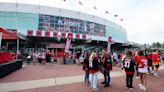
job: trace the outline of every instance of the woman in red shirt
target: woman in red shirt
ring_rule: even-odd
[[[157,70],[158,72],[160,62],[158,54],[158,50],[156,50],[152,55],[152,62],[154,69],[154,74],[153,72],[154,76],[159,77],[158,73]]]
[[[145,91],[146,91],[146,74],[148,71],[147,64],[148,66],[148,61],[146,57],[144,56],[143,51],[139,51],[139,55],[137,63],[138,65],[138,71],[140,75],[141,84],[138,85],[140,88],[141,89]]]

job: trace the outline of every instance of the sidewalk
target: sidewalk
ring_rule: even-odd
[[[69,92],[86,92],[87,89],[88,91],[92,89],[88,89],[90,88],[85,86],[81,83],[78,83],[83,81],[83,75],[77,75],[75,76],[61,77],[57,77],[45,79],[34,80],[24,81],[14,82],[0,83],[0,86],[1,92],[11,91],[24,90],[22,91],[17,91],[20,92],[36,92],[40,91],[43,92],[68,92],[66,88],[68,87]],[[117,85],[120,86],[121,86],[120,83],[124,83],[125,78],[124,73],[125,75],[124,71],[120,72],[121,71],[114,71],[110,73],[112,78],[111,77],[112,82],[111,86],[116,86],[116,88],[111,87],[109,88],[117,89]],[[161,83],[164,81],[164,78],[162,78],[164,75],[164,66],[160,66],[161,74],[162,77],[158,78],[156,78],[153,76],[148,76],[148,81],[157,80],[158,80],[157,83],[158,81],[160,85],[164,85],[164,84]],[[101,80],[103,78],[102,74],[99,74],[99,79]],[[77,87],[78,88],[84,91],[78,91]],[[99,81],[100,88],[102,86]],[[104,89],[103,87],[102,92],[105,92]],[[58,91],[58,88],[60,88],[60,90]],[[119,91],[122,92],[126,92],[124,91]],[[84,86],[85,88],[86,90],[84,90]],[[157,92],[161,92],[163,91],[159,91]],[[78,87],[75,86],[77,85]],[[61,91],[64,90],[66,91]],[[151,91],[154,92],[156,91]],[[115,92],[117,92],[116,90]],[[123,87],[123,84],[122,85]],[[48,91],[45,91],[46,90]]]

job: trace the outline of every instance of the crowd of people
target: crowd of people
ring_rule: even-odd
[[[47,63],[48,64],[54,65],[53,64],[54,61],[55,63],[55,56],[53,51],[49,52],[51,51],[49,50],[45,51],[37,52],[30,52],[26,57],[27,64],[33,63],[35,65],[38,61],[39,64],[43,64],[43,65]]]
[[[97,91],[98,89],[97,85],[98,79],[98,72],[100,72],[103,74],[104,78],[104,79],[102,82],[103,85],[104,83],[104,87],[110,87],[110,79],[111,81],[110,75],[110,71],[111,71],[113,66],[117,66],[120,67],[120,70],[125,70],[126,78],[126,87],[130,90],[134,90],[133,83],[133,79],[134,75],[137,79],[140,79],[140,84],[138,84],[138,85],[140,89],[145,91],[147,90],[146,83],[146,75],[151,73],[152,74],[156,77],[160,77],[160,75],[158,71],[160,64],[160,59],[158,50],[153,51],[135,50],[130,50],[119,53],[114,52],[114,53],[107,52],[106,49],[102,49],[102,51],[85,51],[80,54],[80,55],[76,53],[66,54],[64,54],[63,59],[63,64],[66,64],[68,59],[66,58],[71,58],[71,62],[74,64],[77,64],[81,66],[85,73],[84,76],[84,81],[85,85],[91,85],[89,86],[93,89],[91,90]],[[35,63],[38,62],[42,65],[45,60],[47,63],[51,63],[53,66],[53,62],[56,60],[55,57],[54,52],[47,50],[49,51],[37,53],[32,53],[27,56],[27,63],[31,63],[29,62],[33,61],[35,65]]]
[[[159,73],[158,71],[160,63],[159,55],[158,54],[158,50],[151,52],[150,51],[146,52],[142,50],[137,51],[127,51],[123,53],[120,53],[119,60],[118,57],[111,53],[106,51],[104,48],[101,53],[101,54],[95,51],[91,52],[92,53],[86,52],[82,53],[79,58],[80,61],[84,71],[85,71],[84,77],[84,81],[85,85],[90,85],[90,87],[95,91],[99,89],[97,88],[98,74],[99,70],[104,76],[104,81],[101,83],[104,84],[104,87],[110,87],[110,79],[111,81],[110,74],[111,69],[112,71],[112,66],[115,64],[121,65],[120,69],[123,70],[124,68],[126,75],[126,87],[130,90],[134,90],[133,85],[133,78],[135,74],[136,78],[140,78],[140,84],[138,84],[138,85],[140,89],[145,91],[147,90],[146,83],[146,75],[150,73],[152,73],[154,76],[159,77]]]

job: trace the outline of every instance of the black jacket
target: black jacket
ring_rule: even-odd
[[[110,57],[109,58],[105,58],[105,61],[103,65],[105,70],[112,70],[112,61]]]

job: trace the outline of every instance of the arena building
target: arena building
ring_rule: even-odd
[[[113,44],[113,48],[120,46],[125,43],[127,42],[127,33],[125,29],[119,25],[109,20],[92,15],[81,12],[63,9],[59,8],[43,6],[34,5],[26,4],[4,3],[0,2],[0,27],[1,27],[14,32],[20,35],[24,38],[24,39],[20,41],[20,50],[25,51],[39,51],[43,48],[48,49],[53,49],[54,51],[59,50],[56,52],[62,52],[65,47],[66,41],[66,39],[69,33],[73,34],[72,35],[72,39],[71,43],[70,50],[80,49],[80,51],[82,50],[86,50],[94,48],[100,48],[107,47],[108,41],[108,37],[112,37]],[[14,41],[10,41],[4,40],[3,42],[2,40],[2,45],[6,46],[7,44],[7,48],[11,50],[14,50],[16,44]]]

